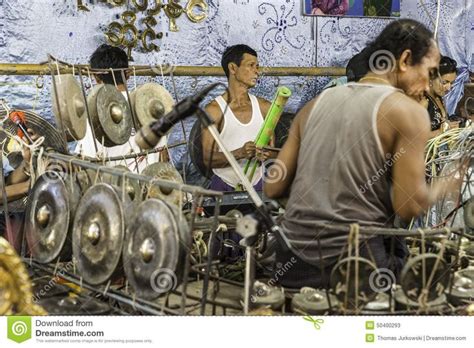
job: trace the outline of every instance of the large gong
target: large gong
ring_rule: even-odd
[[[171,111],[174,104],[174,100],[170,93],[162,86],[156,83],[146,83],[138,88],[130,94],[131,102],[135,115],[140,126],[144,126],[156,121]]]
[[[128,227],[128,233],[123,252],[125,273],[137,296],[146,299],[154,299],[167,292],[176,288],[181,281],[184,269],[186,254],[190,250],[192,241],[188,225],[184,217],[178,209],[167,204],[161,200],[155,199],[149,199],[140,204]]]
[[[33,257],[40,263],[48,263],[53,261],[60,257],[61,260],[69,259],[71,250],[71,239],[70,232],[75,211],[81,195],[80,189],[76,182],[64,173],[53,172],[51,171],[43,174],[38,178],[30,194],[30,198],[25,220],[25,231],[28,243]]]
[[[102,144],[109,147],[124,144],[129,140],[132,128],[132,118],[129,105],[124,96],[113,85],[103,84],[101,85],[96,85],[91,91],[87,99],[92,125],[97,141]]]
[[[91,284],[95,285],[103,283],[112,278],[121,260],[121,253],[123,246],[125,231],[124,207],[128,207],[129,200],[127,195],[121,196],[114,187],[108,184],[100,183],[89,188],[82,198],[77,209],[74,221],[73,236],[73,254],[78,263],[79,272],[85,281]],[[122,198],[125,198],[125,204],[122,203]]]
[[[64,75],[58,75],[54,77],[56,86],[56,93],[52,92],[52,105],[53,111],[57,118],[62,120],[62,124],[68,140],[71,141],[75,141],[83,139],[86,133],[87,119],[85,103],[81,88],[73,74],[66,74]],[[56,94],[57,92],[58,99],[56,99]]]

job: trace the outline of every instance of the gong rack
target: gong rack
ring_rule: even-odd
[[[428,303],[426,307],[417,307],[417,301],[408,299],[409,303],[408,308],[396,308],[395,297],[403,293],[397,283],[397,291],[394,287],[388,293],[386,300],[387,307],[384,311],[370,310],[369,303],[366,307],[350,308],[345,308],[342,302],[334,294],[334,288],[322,289],[313,289],[327,305],[324,311],[313,313],[295,311],[301,315],[312,314],[355,315],[415,315],[419,314],[430,315],[440,314],[444,315],[464,313],[470,304],[460,303],[455,306],[448,304],[446,299],[444,305]],[[432,246],[431,241],[447,240],[454,236],[455,259],[449,266],[453,265],[458,268],[461,245],[461,240],[465,238],[473,243],[474,236],[465,233],[464,228],[441,228],[410,230],[390,228],[360,227],[360,234],[390,237],[405,237],[417,240],[425,240],[428,246]],[[244,289],[244,283],[226,278],[222,271],[225,266],[218,260],[214,260],[210,265],[205,263],[196,264],[191,267],[192,271],[203,276],[207,276],[217,284],[221,282]],[[410,258],[407,263],[406,269],[425,262],[425,258],[429,261],[443,258],[444,254],[434,256],[423,249],[421,254]],[[292,301],[299,296],[298,289],[279,287],[287,302]],[[448,285],[445,290],[447,295],[451,295],[454,287],[454,271],[449,268],[449,275],[445,274]],[[324,228],[330,231],[348,230],[349,226],[337,225],[325,225]],[[213,304],[213,314],[217,305],[223,305],[215,302],[213,297],[210,301],[207,297],[201,297],[203,307],[208,303]],[[282,303],[278,310],[272,313],[289,314]],[[358,261],[354,256],[344,259],[348,263]],[[427,273],[433,273],[432,269],[438,267],[435,262],[434,267],[426,269]],[[341,263],[340,261],[334,268],[332,274]],[[470,269],[472,273],[474,283],[474,270]],[[205,309],[201,307],[201,314]],[[437,275],[434,280],[438,280]],[[290,311],[294,310],[293,306]]]
[[[77,169],[91,170],[96,173],[98,179],[99,173],[105,174],[122,179],[121,183],[123,187],[126,181],[125,178],[138,181],[150,185],[158,185],[161,189],[178,190],[192,195],[192,205],[189,222],[189,228],[188,232],[191,233],[195,230],[195,223],[197,211],[204,197],[212,197],[216,199],[216,209],[213,217],[207,219],[206,226],[210,227],[213,235],[217,231],[219,223],[219,214],[220,198],[223,193],[204,189],[200,187],[188,185],[123,171],[81,159],[73,156],[50,152],[45,152],[43,155],[46,159],[54,161],[54,168],[60,167],[63,170],[71,172]],[[186,250],[184,266],[184,270],[182,270],[182,279],[180,290],[173,290],[169,293],[179,294],[182,298],[181,303],[181,312],[174,311],[142,298],[138,296],[133,297],[123,292],[110,289],[110,280],[105,286],[97,283],[91,284],[85,281],[79,276],[66,272],[61,271],[61,277],[86,289],[100,293],[105,296],[149,314],[186,314],[186,299],[194,297],[186,293],[187,286],[189,281],[190,259],[190,251]],[[25,259],[25,261],[34,267],[55,275],[58,268],[58,264],[54,265],[34,260]],[[25,256],[26,246],[23,240],[22,254]]]

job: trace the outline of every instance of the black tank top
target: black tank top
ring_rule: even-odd
[[[429,115],[431,123],[431,131],[440,130],[441,126],[444,121],[444,119],[442,111],[435,101],[431,96],[427,95],[426,95],[428,102],[428,108],[427,108]]]

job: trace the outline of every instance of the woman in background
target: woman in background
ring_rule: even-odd
[[[426,94],[426,98],[421,103],[427,108],[431,122],[432,138],[451,128],[458,126],[458,122],[449,122],[447,111],[442,98],[449,92],[457,75],[457,64],[455,60],[446,56],[442,56],[439,65],[439,77],[434,79],[430,83],[430,91]]]

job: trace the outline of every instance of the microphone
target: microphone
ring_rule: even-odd
[[[18,111],[14,111],[9,114],[9,118],[18,128],[17,135],[21,138],[26,137],[30,144],[34,143],[33,142],[33,141],[29,135],[25,122],[26,122],[26,118],[24,112]]]
[[[151,149],[155,147],[163,136],[178,122],[194,114],[199,109],[199,105],[208,93],[221,83],[214,83],[204,88],[193,96],[187,97],[176,104],[172,111],[169,112],[158,120],[153,122],[148,125],[141,128],[136,134],[135,139],[136,144],[143,150]]]

